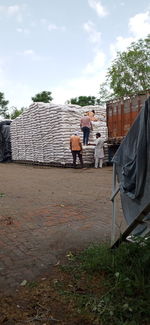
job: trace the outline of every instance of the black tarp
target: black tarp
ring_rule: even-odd
[[[146,100],[142,109],[127,135],[121,144],[114,157],[113,161],[116,165],[116,170],[118,178],[118,182],[120,183],[120,189],[122,206],[124,215],[127,222],[129,224],[143,211],[150,202],[150,97]],[[132,234],[137,234],[143,231],[145,227],[140,225],[135,230]],[[148,216],[145,218],[149,218],[149,214]]]
[[[10,132],[10,127],[11,121],[9,120],[5,120],[0,122],[0,162],[8,161],[11,160],[11,149]]]

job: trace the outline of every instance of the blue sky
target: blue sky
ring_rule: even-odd
[[[0,91],[4,92],[6,98],[10,101],[9,106],[25,107],[32,103],[31,97],[44,90],[52,91],[53,102],[59,104],[64,102],[72,97],[83,95],[98,95],[99,85],[103,82],[107,70],[115,56],[116,50],[124,50],[131,42],[144,37],[150,32],[150,5],[149,0],[60,0],[0,0],[0,37],[1,41],[0,62]]]

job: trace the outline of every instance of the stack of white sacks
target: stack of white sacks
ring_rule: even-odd
[[[57,105],[41,103],[34,103],[20,116],[15,119],[11,124],[11,135],[12,155],[12,159],[16,161],[28,161],[38,163],[60,165],[67,165],[72,164],[72,155],[70,149],[70,136],[74,134],[75,131],[79,131],[82,140],[82,132],[80,128],[80,120],[84,113],[93,109],[95,110],[98,121],[93,122],[93,130],[90,134],[89,143],[94,144],[96,132],[100,132],[103,139],[107,139],[106,112],[105,108],[98,106],[89,106],[83,107],[71,105]],[[83,159],[85,164],[92,164],[94,161],[94,146],[90,145],[83,148]],[[107,148],[105,147],[106,158],[103,160],[107,162]]]

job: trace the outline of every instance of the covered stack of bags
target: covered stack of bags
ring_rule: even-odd
[[[89,141],[90,145],[83,148],[83,158],[85,164],[92,164],[94,160],[94,146],[92,146],[95,140],[95,136],[97,132],[101,132],[102,138],[107,139],[106,110],[98,106],[90,106],[82,107],[74,105],[59,105],[40,103],[34,103],[21,115],[11,122],[11,136],[12,156],[12,160],[17,161],[24,161],[54,165],[68,165],[72,164],[72,155],[70,149],[70,136],[74,134],[75,131],[79,131],[82,140],[82,132],[80,129],[80,120],[84,113],[93,109],[95,110],[98,121],[93,122],[93,130],[90,135]],[[105,163],[107,160],[107,144],[105,150],[106,155],[104,161]]]

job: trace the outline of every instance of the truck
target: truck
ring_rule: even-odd
[[[123,139],[125,137],[144,104],[145,100],[150,96],[150,89],[145,91],[144,91],[134,95],[124,98],[120,98],[111,100],[106,103],[106,114],[107,118],[108,136],[108,158],[110,164],[115,153]]]

